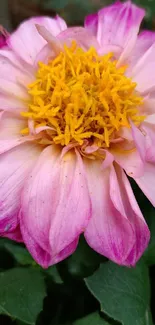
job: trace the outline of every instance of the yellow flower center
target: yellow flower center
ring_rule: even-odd
[[[129,78],[124,75],[126,67],[117,68],[117,61],[114,60],[111,53],[103,56],[99,56],[94,48],[90,48],[86,53],[83,49],[77,47],[76,42],[73,42],[71,47],[64,46],[64,51],[59,54],[55,59],[49,61],[48,64],[40,63],[35,82],[29,85],[30,102],[28,112],[22,112],[22,116],[34,121],[34,127],[47,126],[51,128],[44,131],[44,136],[52,142],[64,146],[72,143],[76,143],[82,145],[85,139],[98,146],[104,148],[109,147],[111,142],[117,138],[119,130],[123,127],[130,127],[130,120],[137,124],[144,120],[144,116],[140,116],[138,107],[142,104],[142,99],[135,90],[136,84]],[[29,132],[28,128],[22,130],[23,135]]]

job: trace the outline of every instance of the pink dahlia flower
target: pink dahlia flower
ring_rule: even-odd
[[[9,37],[9,33],[0,25],[0,48],[3,48],[1,47],[7,46],[7,38]]]
[[[138,33],[140,24],[145,12],[128,1],[122,4],[118,2],[101,10],[96,14],[86,17],[84,27],[68,28],[65,22],[59,16],[54,19],[46,17],[33,18],[21,24],[17,30],[7,39],[7,47],[0,50],[0,101],[1,105],[0,156],[0,235],[19,241],[23,241],[34,258],[42,267],[47,267],[62,260],[74,252],[77,246],[80,234],[84,233],[87,242],[93,249],[119,264],[130,266],[134,265],[147,247],[150,236],[149,230],[136,201],[127,176],[132,177],[154,206],[155,204],[155,99],[155,33],[147,31]]]

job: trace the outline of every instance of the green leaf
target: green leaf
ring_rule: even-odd
[[[145,200],[146,204],[145,206],[144,215],[146,219],[147,223],[151,233],[150,243],[149,243],[148,247],[145,252],[143,256],[145,260],[148,265],[154,265],[155,263],[155,208],[149,203]]]
[[[79,242],[78,246],[76,250],[73,255],[72,255],[67,259],[64,262],[60,263],[58,267],[61,269],[63,268],[62,277],[67,269],[68,274],[70,275],[77,278],[81,278],[86,277],[92,274],[99,266],[100,262],[104,260],[104,258],[89,247],[85,240],[83,236],[81,236]]]
[[[28,324],[34,325],[36,320],[37,315],[39,314],[42,309],[43,305],[43,300],[46,294],[45,289],[44,280],[42,274],[38,271],[31,269],[19,268],[16,268],[0,273],[0,312],[11,317],[16,318]]]
[[[145,324],[143,325],[153,325],[152,317],[150,309],[148,308],[147,312],[146,310],[145,320]]]
[[[149,307],[147,311],[146,309],[145,317],[142,318],[135,322],[137,323],[134,325],[153,325],[151,311],[150,313]]]
[[[61,9],[65,7],[70,1],[71,0],[58,0],[60,1],[56,0],[47,0],[43,2],[43,5],[44,9],[51,9],[56,11]]]
[[[91,0],[58,0],[45,0],[47,1],[43,1],[42,5],[45,10],[49,9],[58,13],[67,21],[67,23],[72,25],[81,24],[83,25],[83,23],[85,16],[96,11],[112,2],[112,0],[97,0],[99,1]]]
[[[58,266],[54,265],[50,267],[46,270],[44,270],[45,275],[49,275],[55,283],[60,284],[64,283],[63,282],[63,280],[62,280],[60,275],[59,274],[58,269],[57,271],[57,267]]]
[[[14,267],[15,262],[11,254],[7,250],[5,246],[9,241],[9,240],[4,238],[0,238],[0,270],[9,269],[13,267]]]
[[[125,325],[143,325],[142,321],[146,320],[146,315],[148,308],[150,296],[149,289],[149,283],[148,270],[145,264],[141,262],[134,268],[128,269],[130,268],[121,267],[111,262],[108,262],[101,265],[99,269],[91,276],[85,280],[87,287],[100,303],[101,305],[101,310],[108,314],[112,318],[121,322]]]
[[[6,244],[11,240],[5,239],[7,238],[0,237],[0,248],[3,247],[5,247],[5,243]]]
[[[13,243],[9,242],[11,243],[7,243],[6,242],[5,247],[11,254],[19,264],[24,265],[33,265],[37,264],[35,262],[27,250],[27,249],[19,245],[17,245]]]
[[[109,325],[109,323],[107,323],[104,319],[100,317],[100,316],[97,312],[92,314],[91,314],[85,317],[74,322],[74,325]]]

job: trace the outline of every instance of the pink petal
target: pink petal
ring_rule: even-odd
[[[22,136],[21,134],[21,130],[26,127],[26,122],[24,119],[18,118],[15,116],[9,113],[5,112],[4,111],[1,119],[0,122],[0,154],[1,154],[19,145],[28,141],[34,141],[35,139],[35,137],[31,136]]]
[[[147,95],[147,98],[145,98],[143,106],[142,106],[144,114],[147,115],[153,115],[155,112],[155,98],[153,93],[153,96],[150,96],[150,93],[148,97]]]
[[[11,232],[7,232],[3,233],[3,237],[6,237],[17,242],[18,242],[22,243],[23,241],[20,228],[19,225],[18,225],[15,230],[14,230]]]
[[[0,88],[1,92],[0,97],[1,99],[1,94],[8,94],[12,95],[12,98],[16,96],[25,99],[29,98],[28,94],[28,90],[27,86],[34,80],[34,76],[31,76],[23,70],[23,71],[14,66],[9,60],[1,55],[0,56]]]
[[[57,260],[64,250],[66,251],[67,247],[77,247],[71,243],[77,243],[80,233],[82,233],[87,225],[91,212],[90,202],[85,177],[85,173],[81,158],[79,154],[70,151],[61,158],[61,151],[54,146],[48,146],[43,152],[37,164],[28,179],[25,185],[22,197],[21,221],[22,227],[22,235],[27,246],[34,258],[42,265],[46,265],[46,255],[49,254],[49,258],[48,263],[53,264]],[[29,240],[29,235],[33,241],[45,254],[36,256],[32,247],[30,247]]]
[[[89,29],[94,32],[96,36],[98,41],[102,47],[111,44],[117,46],[120,52],[128,45],[130,40],[134,39],[136,40],[135,36],[137,36],[139,30],[140,24],[144,16],[144,10],[139,8],[133,4],[129,0],[122,4],[119,0],[114,4],[109,6],[102,9],[98,12],[98,22],[96,16],[90,16],[86,17],[85,26],[88,30]],[[132,46],[135,44],[133,42]],[[132,48],[131,46],[130,52]]]
[[[102,171],[100,162],[87,163],[88,183],[92,201],[92,217],[85,232],[86,239],[89,245],[99,253],[104,255],[116,263],[129,266],[134,265],[146,247],[149,239],[149,232],[141,213],[135,200],[131,188],[128,196],[128,188],[123,183],[126,179],[122,181],[125,176],[122,171],[121,179],[119,180],[116,175],[114,168],[109,168],[106,170]],[[125,195],[125,200],[121,197]],[[136,230],[136,226],[138,226],[138,230]],[[145,234],[143,234],[143,230],[145,230]],[[138,245],[138,240],[140,241]]]
[[[27,87],[27,85],[31,83],[34,79],[34,69],[29,68],[29,66],[18,58],[13,52],[8,49],[4,50],[0,50],[0,104],[0,108],[5,110],[12,111],[14,110],[18,112],[22,110],[25,110],[27,105],[26,101],[27,101],[29,97]]]
[[[155,113],[151,114],[150,115],[146,117],[145,121],[142,123],[147,125],[150,126],[155,126]]]
[[[3,112],[2,116],[0,120],[0,140],[11,139],[19,137],[20,135],[21,130],[26,127],[26,122],[24,119],[16,117],[16,115],[7,112]]]
[[[36,242],[28,231],[28,230],[25,226],[21,213],[19,215],[20,223],[20,227],[24,243],[26,243],[27,248],[33,257],[35,261],[39,264],[44,268],[48,268],[50,266],[51,258],[51,257],[50,253],[46,250],[44,250],[40,244]]]
[[[29,64],[33,64],[35,59],[37,55],[40,51],[46,44],[46,42],[39,34],[36,29],[35,24],[38,24],[44,26],[51,32],[53,36],[56,36],[63,30],[67,27],[65,23],[62,19],[57,17],[56,19],[45,17],[36,17],[28,20],[21,24],[17,30],[12,34],[8,40],[8,44],[11,49],[25,61]]]
[[[0,26],[0,48],[3,48],[7,46],[7,39],[9,36],[9,34],[5,28],[1,25]]]
[[[124,264],[127,265],[135,265],[139,258],[141,257],[147,246],[150,238],[150,234],[149,230],[140,210],[133,193],[132,189],[128,180],[124,172],[120,167],[116,166],[115,171],[113,167],[110,176],[110,193],[111,199],[115,207],[120,213],[123,216],[127,218],[131,224],[134,231],[135,240],[135,244],[133,247]]]
[[[110,196],[110,167],[103,171],[100,162],[96,161],[94,162],[86,162],[87,170],[88,185],[92,203],[92,217],[89,223],[85,232],[85,237],[89,245],[95,250],[99,253],[105,256],[119,264],[123,264],[130,252],[135,242],[134,233],[131,225],[127,218],[123,216],[117,211],[112,202]]]
[[[31,67],[23,61],[14,53],[8,49],[4,50],[0,50],[0,77],[4,78],[11,81],[16,82],[21,85],[27,88],[27,85],[32,82],[32,81],[34,78],[34,71],[32,67]]]
[[[5,111],[12,112],[20,116],[21,111],[26,111],[28,106],[28,105],[27,101],[22,100],[22,99],[17,97],[12,94],[8,95],[7,93],[0,93],[0,109],[4,110]]]
[[[36,57],[34,63],[34,67],[37,71],[38,67],[38,62],[44,62],[46,65],[49,61],[50,58],[50,60],[54,58],[64,49],[63,46],[62,42],[58,39],[58,37],[53,36],[44,26],[36,25],[37,30],[38,32],[43,38],[47,43],[39,52]]]
[[[45,40],[51,47],[51,48],[55,54],[56,55],[60,53],[63,49],[63,47],[59,39],[53,36],[46,27],[38,25],[36,25],[37,30],[38,32]]]
[[[23,87],[17,83],[13,81],[7,80],[6,78],[2,77],[0,77],[0,93],[2,93],[2,96],[8,96],[8,99],[9,97],[11,101],[12,99],[12,97],[16,99],[17,97],[17,99],[25,101],[29,99],[30,98],[27,90]],[[10,105],[11,107],[11,102]]]
[[[0,48],[4,48],[2,47],[6,46],[7,42],[6,44],[6,38],[2,35],[0,35]]]
[[[140,129],[139,129],[134,125],[135,124],[131,122],[131,127],[133,139],[137,149],[139,153],[142,160],[143,161],[145,161],[146,152],[145,139],[145,138],[143,134]]]
[[[126,151],[122,152],[118,150],[113,150],[112,152],[114,156],[116,162],[125,170],[128,175],[134,178],[137,178],[142,177],[145,171],[145,163],[148,162],[155,162],[155,150],[154,146],[155,138],[155,125],[154,115],[150,115],[141,125],[139,130],[131,121],[131,125],[132,135],[136,149],[134,149],[126,153]],[[149,121],[150,119],[151,123]]]
[[[105,154],[106,154],[105,158],[102,164],[102,168],[105,169],[110,166],[111,166],[111,165],[113,162],[114,158],[112,154],[107,150],[105,150]]]
[[[153,205],[155,206],[155,165],[151,163],[145,163],[145,172],[143,176],[139,177],[134,177],[135,180],[138,185],[141,189],[145,195],[150,201],[152,204]]]
[[[6,232],[12,233],[16,228],[18,224],[18,215],[20,207],[21,201],[21,193],[25,180],[33,165],[40,152],[40,148],[35,145],[30,145],[24,144],[19,147],[12,150],[0,156],[0,172],[1,170],[0,177],[0,234],[1,236],[6,234]]]
[[[86,180],[85,172],[82,160],[80,154],[76,151],[76,155],[69,152],[62,159],[61,164],[61,168],[64,169],[63,174],[61,174],[60,183],[63,189],[59,193],[59,203],[57,207],[56,213],[53,220],[51,224],[50,233],[50,243],[51,247],[56,248],[53,250],[57,251],[57,249],[61,250],[68,246],[68,242],[69,243],[73,242],[78,235],[82,233],[85,229],[91,216],[91,207]],[[73,223],[73,221],[73,214],[75,219]],[[61,229],[59,228],[61,223]]]
[[[134,34],[130,37],[126,43],[124,48],[120,55],[120,57],[118,59],[117,65],[115,66],[120,67],[127,62],[128,62],[128,60],[131,54],[130,53],[132,52],[132,48],[133,49],[136,42],[137,36],[136,32],[135,34]]]
[[[56,15],[55,20],[57,24],[58,28],[57,32],[56,30],[55,33],[53,35],[57,36],[59,32],[64,30],[67,29],[67,25],[65,21],[64,22],[64,18],[63,20],[59,15]]]
[[[52,47],[48,44],[46,44],[41,50],[36,57],[35,61],[34,62],[34,66],[35,70],[38,70],[38,62],[42,62],[46,64],[48,64],[50,58],[51,60],[54,56],[55,58],[55,55],[51,48]]]
[[[28,229],[26,228],[22,218],[21,219],[20,225],[22,234],[24,241],[26,244],[27,248],[33,257],[35,261],[39,264],[44,268],[48,268],[48,267],[61,261],[66,258],[74,252],[77,246],[78,242],[78,238],[72,243],[57,255],[58,256],[53,257],[51,256],[51,252],[49,252],[46,250],[44,250],[40,244],[41,243],[37,243],[28,231]]]
[[[8,49],[0,50],[0,105],[0,109],[10,111],[14,111],[18,112],[27,108],[27,101],[29,97],[27,89],[27,85],[33,81],[34,77],[34,69],[29,68],[29,67],[25,62],[25,64],[12,52]]]
[[[132,132],[134,141],[141,158],[144,162],[146,161],[151,162],[155,162],[155,149],[154,145],[155,141],[155,126],[153,123],[153,119],[154,115],[150,115],[150,120],[152,116],[152,124],[148,122],[149,118],[148,120],[146,119],[141,125],[140,129],[138,129],[132,122]]]
[[[57,15],[54,18],[41,16],[42,17],[31,18],[34,19],[35,19],[35,23],[43,26],[52,33],[53,37],[54,36],[60,35],[58,34],[66,29],[67,29],[67,25],[64,19]]]
[[[58,37],[64,44],[70,45],[71,41],[74,40],[78,43],[77,44],[85,50],[87,50],[92,46],[97,49],[99,49],[99,44],[97,40],[90,31],[82,27],[72,27],[68,28],[59,34]]]
[[[34,71],[32,66],[31,66],[27,63],[14,52],[7,46],[6,48],[0,49],[0,54],[3,59],[3,57],[8,60],[8,62],[20,70],[24,71],[25,73],[30,75],[31,76],[33,75],[33,71]]]
[[[120,149],[113,150],[111,151],[114,157],[114,159],[125,171],[129,176],[134,177],[139,177],[143,175],[144,171],[144,163],[140,156],[140,155],[137,149],[125,150],[124,151],[122,147],[122,150]]]
[[[155,90],[155,75],[153,72],[155,68],[155,59],[154,61],[155,53],[155,44],[153,44],[140,58],[137,62],[133,69],[130,73],[130,75],[132,78],[137,84],[137,90],[144,95],[145,95]]]
[[[122,127],[119,132],[119,136],[123,139],[128,140],[130,143],[133,139],[131,129],[126,127]]]
[[[155,42],[155,32],[144,30],[146,31],[143,31],[138,35],[136,43],[134,48],[133,49],[132,53],[129,59],[130,66],[129,67],[130,70],[137,64],[139,60],[144,54]]]
[[[150,162],[154,162],[155,164],[155,145],[154,147],[155,141],[155,126],[149,125],[149,124],[145,122],[142,126],[142,129],[145,134],[144,138],[145,140],[145,157],[146,161]]]
[[[96,14],[91,14],[87,16],[86,17],[84,23],[85,28],[91,31],[91,33],[95,36],[97,36],[98,24],[98,14],[94,13]]]

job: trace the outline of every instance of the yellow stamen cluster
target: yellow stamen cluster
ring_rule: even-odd
[[[48,126],[52,128],[46,132],[49,139],[56,144],[65,145],[73,143],[83,144],[84,138],[101,147],[109,147],[111,141],[115,139],[121,127],[130,127],[129,121],[132,120],[136,125],[145,119],[138,112],[138,108],[142,103],[142,98],[135,92],[136,83],[124,75],[126,67],[117,68],[116,63],[113,59],[111,54],[99,56],[94,48],[90,48],[87,52],[80,48],[79,49],[74,41],[71,47],[64,46],[64,50],[54,59],[47,64],[39,63],[39,67],[36,78],[36,81],[29,85],[29,92],[31,99],[28,112],[22,112],[23,117],[34,120],[34,125],[36,128],[40,126]],[[21,132],[25,134],[29,131],[28,128]]]

